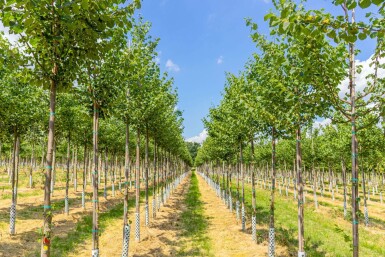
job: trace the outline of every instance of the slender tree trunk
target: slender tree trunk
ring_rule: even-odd
[[[105,154],[104,171],[104,198],[107,199],[107,185],[108,163],[108,156],[107,149],[105,150]]]
[[[252,190],[252,203],[253,215],[256,215],[256,198],[255,181],[255,177],[254,168],[251,172],[252,182],[251,180]],[[252,160],[254,163],[254,143],[252,138],[251,143],[251,150]]]
[[[82,206],[84,210],[85,208],[85,199],[86,181],[87,163],[87,144],[85,141],[84,146],[84,152],[83,169],[83,173],[82,190]]]
[[[351,139],[352,161],[352,222],[353,244],[353,257],[359,257],[359,240],[358,219],[359,215],[358,194],[358,160],[357,156],[358,150],[358,143],[356,135],[356,123],[355,125],[356,117],[355,102],[356,98],[355,94],[355,44],[350,42],[349,47],[350,64],[349,77],[350,97],[351,105],[351,117],[352,135]],[[355,22],[355,11],[353,8],[352,13],[352,19],[351,23],[354,24]]]
[[[70,166],[70,135],[68,135],[67,140],[67,155],[66,172],[66,181],[65,198],[65,212],[68,216],[69,212],[69,201],[68,196],[69,188],[69,184]]]
[[[123,219],[124,223],[123,228],[123,244],[122,257],[128,257],[129,245],[130,230],[131,228],[130,223],[128,221],[128,195],[129,187],[128,185],[130,169],[130,165],[129,144],[129,124],[128,120],[126,120],[125,125],[126,125],[125,138],[125,177],[124,204],[124,212]]]
[[[53,196],[54,189],[56,178],[56,143],[54,140],[53,147],[53,154],[52,167],[51,190],[51,196]]]
[[[16,203],[17,199],[16,190],[16,156],[18,136],[15,130],[14,135],[14,140],[12,154],[12,159],[11,178],[12,197],[12,201],[10,211],[10,235],[15,235],[15,231],[16,213]]]
[[[98,141],[99,119],[99,110],[98,105],[94,102],[93,106],[94,110],[93,125],[93,157],[94,169],[92,173],[93,183],[93,198],[92,202],[93,202],[92,237],[92,257],[99,257],[99,240],[98,211],[99,207],[98,196],[98,188],[99,176],[98,167],[99,163],[98,156]]]
[[[154,140],[154,153],[153,166],[154,171],[153,176],[153,218],[156,218],[156,194],[157,180],[156,182],[157,174],[157,147],[155,139]]]
[[[244,197],[244,192],[245,194],[244,187],[244,178],[243,161],[243,150],[242,143],[240,143],[240,168],[242,184],[242,191],[241,204],[241,208],[242,226],[242,230],[244,231],[246,230],[245,217],[246,219],[245,214]]]
[[[274,212],[275,206],[274,208],[275,198],[275,191],[276,163],[276,148],[275,129],[273,126],[272,131],[272,177],[271,184],[272,182],[270,201],[270,210],[269,231],[269,257],[274,257],[275,255],[275,225],[274,223],[275,219]]]
[[[148,154],[149,140],[148,129],[146,125],[145,146],[145,225],[148,226],[149,224],[149,202],[148,197],[149,199],[148,193],[148,189],[149,171],[149,159]]]
[[[364,202],[364,213],[365,225],[368,226],[369,224],[369,220],[367,206],[367,195],[366,190],[365,173],[363,168],[362,171],[362,186]],[[370,192],[370,187],[369,189],[369,194]],[[362,163],[362,158],[361,161]]]
[[[43,233],[41,247],[41,257],[50,257],[50,248],[51,238],[52,224],[51,197],[50,187],[51,185],[51,177],[53,166],[54,136],[55,111],[56,99],[56,81],[53,79],[51,79],[50,92],[50,113],[49,117],[48,140],[46,162],[47,164],[45,172],[44,202],[43,227]],[[53,70],[54,75],[58,74],[58,67],[56,63]]]
[[[344,217],[346,217],[347,213],[347,190],[346,183],[347,185],[346,176],[346,170],[344,160],[341,160],[342,173],[343,181],[343,203],[344,213]]]
[[[140,241],[140,131],[138,127],[136,138],[137,136],[136,149],[136,165],[135,169],[136,175],[136,186],[135,191],[136,199],[135,204],[136,208],[135,219],[135,239],[136,241]]]
[[[32,143],[32,147],[31,162],[30,172],[29,181],[29,187],[32,188],[33,186],[33,172],[34,168],[35,152],[35,143]]]
[[[301,129],[299,123],[296,132],[296,156],[297,176],[298,198],[298,235],[299,251],[298,256],[300,257],[305,256],[304,247],[304,206],[303,191],[302,170],[302,163],[301,142]]]
[[[255,180],[255,165],[254,167],[255,162],[254,153],[255,155],[254,142],[253,136],[251,139],[251,160],[253,164],[253,167],[251,171],[251,177],[252,195],[252,207],[253,211],[252,216],[252,239],[255,241],[257,241],[256,226],[256,199]]]
[[[16,178],[15,187],[15,202],[17,206],[18,187],[19,178],[19,174],[20,156],[20,135],[18,135],[17,138],[16,142],[15,159],[15,166],[16,175],[15,173]]]
[[[74,164],[74,189],[76,193],[77,191],[77,182],[78,184],[77,179],[77,165],[78,159],[77,161],[78,152],[78,148],[76,145],[75,149]]]

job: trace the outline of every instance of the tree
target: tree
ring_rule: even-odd
[[[50,187],[53,156],[56,97],[57,88],[69,86],[75,78],[74,73],[85,59],[98,59],[98,54],[101,50],[100,40],[110,38],[112,28],[117,27],[127,28],[130,24],[127,17],[132,15],[136,7],[140,5],[140,1],[136,0],[131,4],[125,7],[119,7],[120,0],[107,0],[95,2],[81,0],[71,1],[34,1],[30,0],[16,3],[12,1],[2,1],[0,7],[4,26],[9,27],[11,33],[20,34],[20,43],[24,46],[26,54],[30,56],[30,65],[34,67],[37,80],[42,81],[50,90],[50,112],[47,157],[47,164],[45,178],[45,192],[43,232],[41,252],[42,257],[50,256],[50,248],[52,225],[52,216],[50,196]]]
[[[191,156],[194,162],[195,160],[195,159],[197,155],[198,149],[199,149],[201,145],[199,143],[195,142],[186,142],[188,141],[185,142]]]

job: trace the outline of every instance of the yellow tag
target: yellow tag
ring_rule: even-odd
[[[48,250],[48,246],[46,245],[44,245],[43,248],[46,252]]]

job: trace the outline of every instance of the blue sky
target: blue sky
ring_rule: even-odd
[[[225,72],[237,73],[242,70],[247,60],[256,49],[250,38],[250,29],[246,27],[244,19],[248,16],[259,25],[259,32],[269,34],[268,24],[264,22],[263,18],[273,6],[270,0],[144,0],[141,8],[138,12],[148,21],[152,23],[151,35],[161,39],[158,48],[160,61],[160,65],[164,71],[168,71],[171,76],[175,78],[175,85],[178,89],[179,99],[178,108],[183,111],[184,123],[184,137],[189,138],[199,135],[204,128],[202,120],[208,113],[209,108],[219,103],[225,82]],[[313,9],[325,8],[335,14],[341,14],[341,8],[332,6],[330,0],[313,0],[308,2],[307,7]],[[368,59],[372,53],[375,44],[369,40],[358,44],[359,48],[364,50],[357,57],[362,60]],[[357,13],[358,19],[362,19],[366,13]]]

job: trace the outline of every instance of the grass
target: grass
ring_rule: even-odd
[[[194,171],[191,177],[190,185],[184,201],[187,209],[183,211],[181,215],[182,228],[183,230],[182,236],[187,238],[188,244],[187,246],[186,243],[178,253],[178,256],[211,256],[210,251],[211,246],[209,238],[205,235],[208,227],[208,218],[204,214],[203,202],[200,199],[201,194],[199,190],[197,177]],[[187,250],[189,246],[191,246],[191,250]]]
[[[351,223],[347,220],[343,220],[343,213],[341,207],[328,204],[321,204],[328,206],[321,211],[314,210],[313,201],[306,201],[305,208],[305,250],[308,256],[317,257],[325,256],[342,257],[352,255]],[[276,226],[276,239],[279,244],[287,246],[291,255],[296,255],[298,243],[297,238],[297,206],[296,201],[292,200],[292,197],[279,196],[278,192],[276,192],[275,214]],[[365,256],[385,256],[385,243],[384,236],[370,231],[371,228],[365,228],[360,220],[360,255]],[[257,215],[257,222],[267,225],[269,221],[268,213],[269,207],[270,191],[258,189],[256,189]],[[251,185],[245,185],[245,202],[248,212],[251,213]],[[259,235],[266,241],[269,233],[267,231],[259,231]],[[236,196],[236,190],[234,189],[233,195]]]

